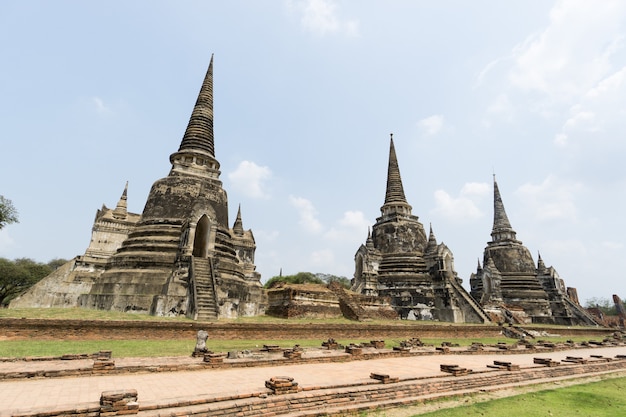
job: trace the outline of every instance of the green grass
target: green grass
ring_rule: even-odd
[[[195,340],[190,339],[183,340],[138,340],[62,341],[11,341],[0,341],[0,357],[51,356],[58,356],[64,354],[91,353],[101,350],[112,350],[114,356],[121,357],[170,356],[182,356],[189,355],[195,345]],[[77,320],[101,320],[124,321],[132,320],[149,321],[159,321],[192,322],[192,320],[182,317],[157,317],[149,315],[75,308],[34,308],[30,309],[0,309],[0,318],[54,319]],[[362,325],[373,324],[407,326],[416,326],[420,324],[448,326],[453,323],[403,321],[399,320],[387,321],[375,321],[360,323],[341,318],[321,319],[285,319],[267,316],[256,316],[233,319],[222,319],[218,322],[225,322],[255,324],[338,324]],[[296,344],[306,347],[316,347],[321,345],[322,339],[296,340],[210,340],[206,343],[209,349],[218,352],[233,350],[253,349],[264,344],[275,344],[284,347],[291,347]],[[420,339],[426,344],[438,346],[445,341],[462,346],[469,346],[473,342],[488,344],[495,344],[499,342],[514,343],[514,340],[503,337],[491,338],[441,338],[437,339],[425,338]],[[579,342],[590,339],[582,335],[581,337],[545,337],[541,339],[553,342],[564,342],[570,339]],[[399,345],[402,339],[386,339],[387,348]],[[370,340],[338,340],[343,344],[366,342]],[[473,326],[467,323],[463,326]]]
[[[0,341],[0,357],[14,358],[50,356],[60,356],[66,354],[77,354],[94,353],[100,350],[111,350],[114,357],[148,357],[171,356],[190,356],[195,346],[195,340],[187,339],[185,340],[96,340],[84,341],[66,340],[62,341],[12,340]],[[208,350],[216,352],[225,352],[233,350],[252,350],[261,348],[265,345],[278,345],[284,348],[290,348],[297,344],[303,347],[321,347],[322,340],[213,340],[209,339],[206,344]],[[347,344],[351,341],[339,340],[338,343]]]
[[[626,377],[605,380],[562,388],[539,391],[485,402],[480,402],[418,415],[422,417],[496,417],[512,415],[519,417],[609,417],[626,415],[626,398],[623,394],[626,389]],[[370,416],[385,416],[384,411]]]
[[[111,350],[114,357],[147,357],[170,356],[189,356],[195,347],[195,338],[166,340],[8,340],[0,341],[0,357],[15,358],[45,356],[60,356],[64,354],[77,354],[92,353],[102,350]],[[264,345],[278,345],[284,348],[290,348],[297,344],[303,347],[320,347],[323,340],[319,339],[244,340],[223,340],[210,338],[206,343],[209,350],[216,352],[225,352],[233,350],[251,350],[260,348]],[[473,342],[480,342],[486,344],[495,344],[502,341],[510,345],[516,341],[503,338],[487,338],[461,339],[447,338],[445,339],[421,339],[426,345],[439,346],[445,341],[462,346],[469,346]],[[345,345],[356,343],[368,342],[368,339],[341,339],[336,342]],[[401,340],[386,340],[386,348],[398,346]],[[545,339],[555,342],[566,341],[564,337],[554,337]]]

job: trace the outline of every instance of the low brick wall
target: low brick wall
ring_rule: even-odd
[[[337,339],[409,339],[414,337],[427,338],[466,338],[497,337],[501,336],[501,328],[495,325],[478,325],[428,324],[423,322],[391,324],[358,324],[290,323],[286,321],[280,324],[242,323],[224,321],[212,322],[127,321],[71,320],[23,319],[1,318],[0,323],[3,339],[74,340],[98,340],[102,339],[131,340],[161,340],[187,338],[195,340],[198,330],[206,330],[209,334],[209,338],[230,340],[235,339],[266,340],[295,339],[326,339],[330,337]],[[553,329],[542,327],[542,331],[563,336],[584,336],[601,338],[612,333],[611,329],[567,328],[557,328]]]

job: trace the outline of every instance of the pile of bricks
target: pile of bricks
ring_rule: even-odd
[[[114,360],[110,359],[95,359],[93,365],[93,372],[96,373],[107,373],[113,370],[115,370],[115,364]]]
[[[559,362],[553,360],[549,358],[533,358],[533,363],[542,365],[550,367],[555,367],[559,365]]]
[[[283,352],[283,356],[288,359],[301,359],[302,357],[303,350],[297,346],[292,349],[285,349]]]
[[[480,351],[484,350],[484,344],[479,342],[472,342],[472,343],[468,349],[468,350],[473,351]]]
[[[333,338],[329,338],[327,341],[322,342],[322,346],[325,347],[330,350],[334,350],[339,349],[339,344]]]
[[[208,353],[204,355],[203,360],[205,362],[211,364],[219,364],[223,363],[225,355],[226,354],[220,353]]]
[[[492,368],[505,370],[512,371],[518,371],[520,370],[520,366],[516,364],[511,364],[513,363],[509,362],[494,360],[492,365],[487,365],[487,367]]]
[[[100,351],[94,354],[95,359],[104,360],[113,358],[112,357],[112,351],[110,350],[100,350]]]
[[[409,352],[411,349],[410,347],[404,346],[394,346],[393,349],[395,351],[405,352]]]
[[[384,349],[385,347],[385,341],[383,340],[373,340],[369,343],[376,349]]]
[[[350,345],[345,347],[345,352],[355,356],[358,356],[363,354],[363,349],[362,347],[358,345],[350,344]]]
[[[296,393],[300,391],[298,384],[292,377],[279,376],[277,377],[273,377],[266,381],[265,382],[265,387],[273,391],[273,394],[278,395],[283,394]]]
[[[91,356],[87,354],[64,354],[59,358],[62,360],[74,360],[87,359]]]
[[[387,374],[371,373],[369,378],[375,379],[380,381],[384,384],[393,383],[395,383],[399,381],[399,377],[391,377]]]
[[[282,347],[281,349],[279,345],[263,345],[262,351],[273,352],[278,352],[282,351]]]
[[[120,415],[137,414],[139,410],[138,397],[136,389],[129,389],[127,390],[103,391],[100,398],[100,416],[102,417]]]
[[[574,363],[583,364],[587,363],[587,360],[581,357],[566,356],[566,359],[563,359],[562,362]]]
[[[446,372],[451,374],[454,376],[461,376],[470,374],[473,371],[470,369],[460,367],[457,365],[441,364],[439,369],[443,372]]]

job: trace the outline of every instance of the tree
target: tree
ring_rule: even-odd
[[[351,289],[351,282],[348,278],[341,276],[337,276],[330,274],[320,273],[316,273],[315,276],[321,279],[326,283],[329,284],[335,282],[347,289]]]
[[[278,276],[271,277],[265,284],[264,286],[267,290],[276,286],[280,283],[301,284],[309,283],[316,284],[324,284],[323,280],[317,277],[313,273],[307,272],[300,272],[294,275]]]
[[[36,262],[30,259],[26,258],[17,259],[13,261],[4,258],[0,258],[0,305],[6,305],[12,299],[26,290],[46,276],[50,274],[53,270],[49,265]]]
[[[324,285],[329,284],[332,282],[336,282],[348,289],[350,288],[350,282],[347,278],[323,273],[300,272],[294,275],[280,276],[275,276],[271,278],[265,283],[264,288],[269,289],[275,287],[280,283],[299,284],[317,284]]]
[[[1,195],[0,196],[0,231],[6,225],[19,222],[18,215],[17,211],[10,200]]]
[[[604,314],[608,316],[612,316],[617,315],[617,310],[613,301],[603,297],[593,297],[586,300],[585,307],[588,308],[598,308]]]
[[[65,260],[67,259],[55,258],[47,263],[48,266],[53,270],[55,270],[69,261]]]

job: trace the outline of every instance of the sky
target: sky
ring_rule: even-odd
[[[221,165],[221,179],[228,194],[231,227],[240,204],[244,229],[252,229],[256,242],[256,266],[263,279],[305,271],[353,277],[355,253],[379,215],[385,194],[390,133],[394,142],[407,200],[422,223],[453,251],[455,268],[466,289],[490,236],[493,220],[493,177],[494,173],[512,226],[536,262],[538,253],[584,300],[625,296],[626,254],[626,139],[626,1],[565,1],[297,0],[217,1],[54,1],[13,0],[0,3],[0,194],[12,201],[19,214],[19,222],[0,230],[0,257],[11,259],[26,257],[41,262],[81,255],[88,246],[95,213],[103,205],[114,208],[128,180],[128,211],[141,213],[152,183],[169,174],[169,155],[178,149],[212,54],[214,58],[214,108],[215,154]]]

